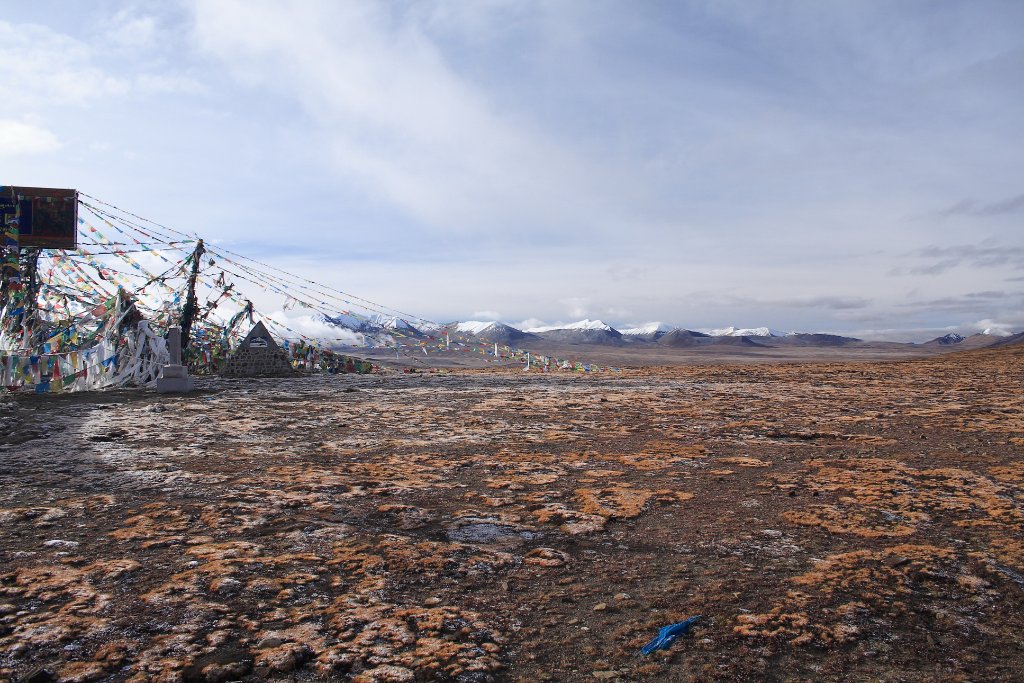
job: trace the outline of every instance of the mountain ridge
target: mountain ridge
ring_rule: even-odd
[[[784,332],[768,326],[743,328],[733,326],[709,329],[687,329],[658,321],[627,326],[620,330],[601,320],[587,318],[573,322],[519,327],[495,320],[467,320],[438,325],[427,323],[416,325],[397,317],[381,315],[363,318],[345,314],[318,316],[318,321],[376,339],[380,335],[398,333],[402,336],[427,337],[445,333],[470,337],[483,342],[510,345],[542,341],[571,344],[610,345],[658,345],[670,348],[693,348],[719,345],[769,347],[791,346],[824,347],[882,344],[941,347],[964,349],[983,348],[1004,342],[1008,344],[1018,343],[1023,333],[998,335],[989,330],[968,336],[952,333],[924,342],[883,342],[821,332]]]

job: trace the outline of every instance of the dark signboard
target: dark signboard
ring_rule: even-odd
[[[8,219],[18,216],[19,248],[77,249],[77,191],[72,189],[13,187],[7,186],[0,193],[0,218],[6,226]]]

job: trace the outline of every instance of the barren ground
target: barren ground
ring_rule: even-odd
[[[1024,667],[1024,347],[896,362],[835,362],[651,368],[588,376],[489,372],[206,382],[201,393],[171,398],[144,392],[62,396],[15,396],[0,407],[0,680],[257,680],[458,681],[715,680],[1023,680]],[[644,657],[637,652],[662,626],[699,613],[704,619],[668,650]]]

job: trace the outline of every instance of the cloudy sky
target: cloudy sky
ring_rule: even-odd
[[[4,104],[0,109],[0,183],[76,188],[146,216],[376,301],[435,320],[494,318],[554,322],[596,317],[618,326],[657,320],[692,328],[769,325],[781,329],[845,332],[880,338],[920,339],[948,330],[1024,330],[1024,2],[846,2],[473,0],[387,3],[237,0],[82,3],[0,0],[0,61],[4,66]]]

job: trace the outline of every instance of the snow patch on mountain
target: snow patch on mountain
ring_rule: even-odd
[[[460,322],[455,326],[456,331],[475,335],[485,331],[486,330],[494,328],[501,324],[494,321],[466,321]]]
[[[547,326],[534,327],[523,331],[530,333],[539,333],[556,331],[561,330],[590,330],[613,331],[612,327],[599,320],[592,321],[587,319],[567,324],[559,324]]]
[[[416,332],[417,328],[407,321],[398,317],[381,314],[369,316],[369,320],[374,324],[386,330],[409,331]]]
[[[731,326],[729,327],[709,330],[707,329],[701,330],[712,336],[728,336],[739,337],[743,336],[766,337],[779,337],[786,336],[786,333],[769,327],[745,328],[739,328]]]
[[[620,330],[621,335],[632,336],[652,335],[660,332],[669,332],[677,328],[660,322],[652,322]]]

